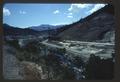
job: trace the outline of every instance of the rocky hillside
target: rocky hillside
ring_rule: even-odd
[[[61,40],[74,40],[89,41],[110,41],[114,42],[115,23],[114,18],[114,10],[113,6],[109,5],[106,5],[106,6],[90,15],[83,19],[82,19],[79,21],[68,26],[67,25],[68,29],[67,29],[62,32],[58,34],[58,38],[59,36]]]

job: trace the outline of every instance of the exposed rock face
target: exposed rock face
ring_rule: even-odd
[[[31,80],[35,79],[38,80],[42,79],[46,79],[46,75],[44,74],[43,73],[41,66],[39,66],[36,64],[32,62],[24,61],[22,61],[22,62],[18,60],[18,59],[15,55],[19,53],[13,48],[8,46],[4,46],[3,57],[3,75],[4,79],[11,80]]]
[[[23,68],[22,69],[20,73],[24,76],[24,79],[29,80],[38,80],[46,78],[45,77],[43,74],[43,72],[41,66],[39,66],[36,64],[32,62],[22,61],[24,62],[21,62]]]
[[[12,51],[10,52],[15,52],[13,51],[14,49],[13,48],[6,46],[4,46],[3,51],[3,73],[4,79],[15,80],[21,80],[25,78],[23,76],[19,74],[21,66],[20,67],[20,63],[19,60],[12,54],[16,54],[14,53],[10,53],[8,50]],[[11,50],[11,49],[12,49],[13,50]]]
[[[114,43],[115,41],[115,31],[113,30],[114,31],[107,32],[104,37],[103,41],[109,41]]]
[[[113,12],[113,7],[112,7],[109,5],[105,6],[107,7],[102,8],[102,9],[97,11],[91,15],[81,20],[74,25],[73,25],[68,29],[62,32],[58,35],[62,40],[75,40],[90,41],[94,41],[98,40],[107,41],[114,41],[114,39],[110,38],[114,36],[114,32],[115,24]],[[111,8],[111,12],[109,11]]]

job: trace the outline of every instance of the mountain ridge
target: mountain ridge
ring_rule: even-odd
[[[20,28],[11,26],[7,24],[3,24],[3,29],[5,37],[7,35],[15,35],[13,36],[18,35],[36,35],[40,34],[39,31],[37,31],[27,28]]]
[[[56,25],[44,24],[40,24],[42,25],[28,27],[30,29],[37,30],[38,31],[42,31],[46,30],[55,29],[62,27],[64,25]]]
[[[114,16],[114,7],[111,5],[106,5],[106,6],[102,8],[90,15],[86,17],[85,18],[78,21],[65,27],[66,27],[68,28],[64,30],[57,35],[58,38],[59,36],[60,40],[75,40],[86,41],[90,41],[105,40],[104,38],[107,32],[108,34],[108,32],[113,33],[109,36],[109,40],[112,36],[113,39],[114,35],[115,22],[114,19],[115,21]],[[108,39],[105,41],[109,41]]]

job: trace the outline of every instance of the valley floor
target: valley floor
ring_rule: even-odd
[[[27,79],[70,79],[72,76],[72,79],[76,79],[78,80],[85,79],[88,77],[82,72],[86,72],[87,69],[89,70],[89,68],[91,69],[91,73],[95,73],[92,71],[95,69],[99,70],[97,71],[98,73],[100,69],[98,68],[94,68],[94,66],[93,67],[86,68],[85,65],[87,66],[88,63],[88,67],[89,66],[89,62],[91,55],[91,54],[96,56],[92,56],[98,59],[95,59],[93,57],[92,63],[91,65],[95,65],[96,66],[96,62],[93,61],[97,61],[99,66],[99,62],[104,62],[106,62],[102,64],[100,63],[101,65],[101,68],[104,68],[103,65],[109,65],[105,68],[107,69],[107,67],[113,67],[113,58],[112,53],[114,53],[114,44],[112,43],[105,43],[91,42],[73,41],[65,41],[61,42],[55,41],[49,41],[45,40],[47,41],[38,42],[38,44],[37,45],[35,41],[35,44],[29,43],[28,44],[33,46],[30,46],[26,48],[28,49],[37,48],[35,47],[36,45],[38,49],[41,49],[37,51],[40,51],[38,55],[32,52],[33,54],[29,53],[31,52],[26,52],[25,48],[22,53],[21,51],[19,54],[19,50],[16,49],[9,45],[4,45],[3,52],[3,73],[4,79],[18,79],[20,80],[25,79],[29,80]],[[111,74],[108,74],[108,77],[110,77],[113,75],[109,76]],[[23,61],[20,61],[21,57]],[[70,73],[71,75],[69,76],[68,74]],[[111,73],[108,69],[108,73],[110,72]],[[25,51],[26,53],[26,54],[24,53]],[[112,69],[113,68],[109,69],[112,70]],[[104,76],[105,75],[101,76],[104,77]],[[63,71],[65,72],[60,72]],[[100,60],[99,58],[100,56]],[[86,63],[84,63],[85,61]],[[94,62],[95,64],[93,64]],[[88,72],[89,75],[89,71]],[[42,46],[43,45],[45,46]],[[104,72],[103,73],[104,75]]]

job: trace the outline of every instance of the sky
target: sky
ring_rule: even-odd
[[[56,25],[60,25],[69,24],[77,21],[91,14],[101,8],[105,6],[107,4],[5,4],[3,8],[3,23],[5,23],[9,25],[21,28],[24,28],[33,26],[37,26],[43,24]]]

